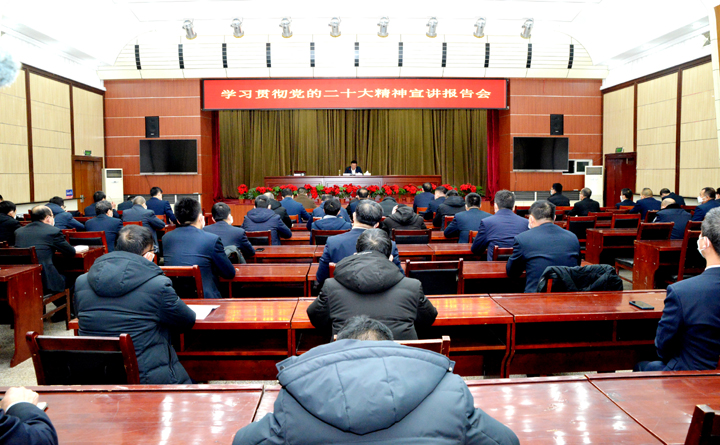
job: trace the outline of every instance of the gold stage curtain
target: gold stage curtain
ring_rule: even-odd
[[[465,183],[485,186],[487,175],[487,130],[486,111],[461,109],[437,110],[408,109],[404,110],[373,109],[369,110],[243,110],[219,112],[221,182],[224,196],[237,198],[237,186],[244,183],[250,188],[263,185],[265,176],[292,175],[293,171],[306,171],[306,175],[331,176],[340,174],[354,158],[364,170],[368,170],[374,175],[441,175],[443,182],[458,186]]]

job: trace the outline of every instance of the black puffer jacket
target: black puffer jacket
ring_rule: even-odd
[[[170,341],[170,329],[189,330],[195,323],[195,313],[179,299],[172,286],[171,282],[157,265],[136,254],[120,251],[114,251],[99,258],[90,269],[89,273],[80,276],[76,283],[76,300],[79,322],[79,335],[84,336],[117,336],[123,333],[131,335],[137,357],[141,384],[188,384],[193,382],[179,361]]]
[[[390,328],[396,340],[417,340],[416,326],[431,326],[437,315],[437,311],[432,304],[424,295],[421,284],[418,280],[406,278],[397,266],[378,252],[365,252],[347,257],[336,264],[334,278],[326,280],[318,297],[307,309],[308,316],[315,327],[324,328],[332,324],[332,333],[337,334],[349,319],[358,315],[366,315],[382,322]]]
[[[459,196],[451,196],[446,198],[443,204],[440,205],[433,220],[433,227],[444,229],[443,222],[444,216],[453,215],[465,211],[465,200]]]
[[[391,235],[392,229],[415,230],[421,230],[426,228],[423,218],[417,214],[413,212],[411,208],[403,205],[398,207],[397,211],[393,214],[385,219],[381,224],[381,228]]]
[[[553,280],[551,292],[572,292],[595,291],[623,291],[623,283],[611,265],[590,265],[588,266],[567,267],[565,266],[552,266],[546,268],[538,284],[537,292],[546,292],[548,278]]]

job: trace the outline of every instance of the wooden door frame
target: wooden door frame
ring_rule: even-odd
[[[609,153],[605,154],[603,162],[604,167],[604,197],[606,206],[607,206],[608,192],[607,184],[608,170],[607,166],[609,160],[615,160],[630,159],[634,160],[637,166],[637,152],[627,152],[625,153]],[[635,187],[633,185],[633,190]]]
[[[77,190],[75,174],[75,165],[76,161],[82,161],[87,162],[100,163],[100,170],[102,171],[104,164],[104,157],[96,156],[92,156],[72,155],[72,177],[73,195],[73,199],[78,199],[78,207],[82,206],[81,205],[79,196],[75,196],[75,191]],[[102,185],[102,175],[101,177],[101,187]]]

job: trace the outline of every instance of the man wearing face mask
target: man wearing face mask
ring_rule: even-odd
[[[189,384],[193,382],[179,361],[171,343],[170,330],[185,331],[191,329],[195,322],[195,314],[177,295],[170,280],[153,261],[153,238],[150,229],[130,224],[119,231],[114,251],[97,259],[87,274],[81,275],[76,282],[76,309],[78,313],[80,336],[97,336],[116,337],[123,333],[131,335],[137,358],[141,384]]]
[[[701,190],[699,195],[697,199],[699,204],[696,208],[691,221],[703,221],[706,215],[711,209],[715,208],[720,207],[720,201],[716,200],[716,190],[711,187],[706,187]]]
[[[712,209],[706,215],[701,228],[701,235],[697,242],[697,248],[706,261],[706,268],[701,275],[683,280],[668,286],[663,313],[657,329],[655,343],[660,361],[639,362],[634,371],[712,370],[716,368],[720,354],[720,300],[717,295],[720,290],[720,209]]]
[[[581,262],[580,247],[577,235],[554,224],[555,216],[555,205],[547,201],[537,201],[529,208],[529,230],[519,234],[514,238],[513,253],[506,265],[507,274],[510,278],[519,277],[524,270],[526,274],[526,283],[525,292],[536,292],[541,277],[546,268],[552,266],[563,266],[572,267],[579,266]]]

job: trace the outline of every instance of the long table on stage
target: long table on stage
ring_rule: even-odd
[[[364,186],[374,185],[381,186],[387,184],[402,187],[406,185],[420,185],[426,182],[437,185],[441,185],[441,175],[356,175],[354,176],[266,176],[264,179],[264,187],[270,187],[281,186],[290,184],[299,187],[309,184],[313,186],[320,185],[329,186],[349,184]]]

